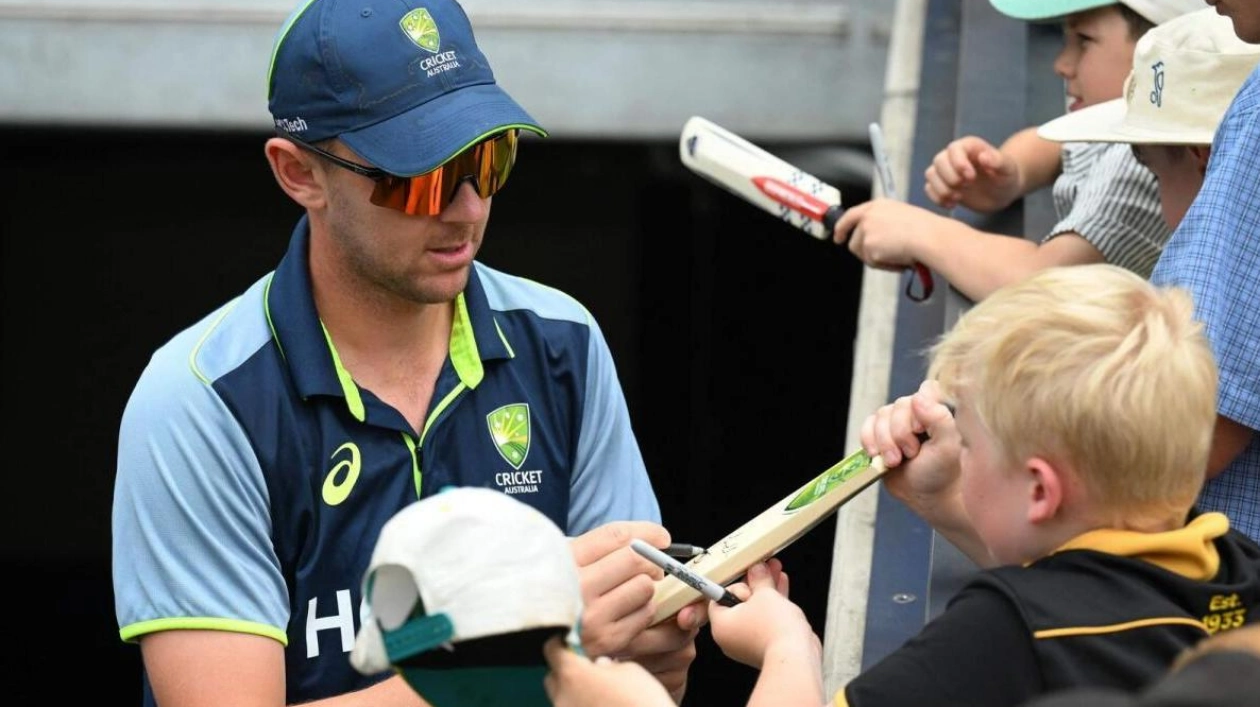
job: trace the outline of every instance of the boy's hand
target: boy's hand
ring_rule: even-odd
[[[544,646],[544,654],[550,669],[544,680],[544,689],[555,707],[671,707],[674,703],[659,682],[639,665],[634,663],[617,663],[606,657],[597,658],[594,662],[572,651],[558,638],[552,638]]]
[[[925,193],[935,203],[949,210],[961,205],[978,212],[989,213],[1005,208],[1021,196],[1022,183],[1019,163],[978,136],[966,136],[953,141],[937,154],[925,172]]]
[[[845,211],[837,222],[833,232],[833,241],[840,245],[847,242],[850,251],[870,267],[890,270],[901,270],[923,259],[924,239],[931,238],[943,217],[916,206],[893,200],[880,198],[856,206]]]
[[[710,602],[710,621],[713,638],[726,656],[738,662],[760,669],[767,653],[775,642],[800,641],[816,650],[820,650],[820,641],[812,629],[803,611],[788,598],[789,580],[778,558],[770,558],[767,562],[754,564],[746,571],[746,583],[736,583],[727,588],[744,602],[733,607],[722,606],[716,602]]]
[[[876,411],[863,422],[860,432],[861,447],[872,456],[882,456],[890,470],[883,478],[889,492],[921,513],[940,499],[947,499],[955,495],[959,472],[959,439],[952,413],[942,400],[935,381],[922,382],[918,392],[910,396],[904,396]],[[929,436],[928,441],[921,443],[917,436],[925,431]]]

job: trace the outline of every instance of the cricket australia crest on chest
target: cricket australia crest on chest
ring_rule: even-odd
[[[498,408],[487,414],[486,418],[490,439],[499,455],[512,468],[494,473],[494,487],[508,494],[532,494],[538,492],[543,482],[544,471],[537,469],[530,469],[528,463],[533,433],[530,406],[526,403],[513,403]]]

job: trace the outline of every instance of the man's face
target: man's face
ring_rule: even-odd
[[[1235,33],[1242,41],[1250,43],[1260,43],[1260,0],[1206,0],[1206,4],[1215,8],[1218,14],[1229,17],[1233,23]]]
[[[370,179],[338,168],[324,169],[329,189],[328,207],[324,216],[340,261],[363,282],[418,305],[451,302],[466,286],[472,262],[480,248],[489,215],[491,198],[481,198],[469,183],[461,185],[454,200],[437,216],[414,216],[372,204],[370,200],[374,184]],[[339,156],[358,161],[357,156],[338,145]]]

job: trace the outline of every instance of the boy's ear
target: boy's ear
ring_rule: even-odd
[[[1198,173],[1202,176],[1206,175],[1206,170],[1211,150],[1211,147],[1207,145],[1189,145],[1187,148],[1196,166]]]
[[[1053,520],[1058,514],[1064,499],[1068,481],[1063,470],[1043,458],[1033,457],[1026,461],[1026,469],[1029,479],[1029,492],[1028,521],[1034,524],[1043,523]]]

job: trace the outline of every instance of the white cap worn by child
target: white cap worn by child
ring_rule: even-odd
[[[1178,18],[1148,31],[1135,45],[1132,71],[1126,80],[1123,97],[1088,107],[1052,120],[1039,127],[1038,136],[1058,142],[1114,142],[1139,144],[1210,145],[1216,129],[1238,90],[1260,61],[1260,45],[1244,43],[1235,34],[1232,21],[1209,7]]]
[[[542,646],[551,636],[564,636],[572,649],[580,651],[579,622],[583,607],[577,570],[568,539],[552,521],[536,509],[494,489],[469,487],[448,489],[403,508],[383,526],[362,584],[366,615],[349,660],[364,675],[394,669],[434,707],[497,705],[550,705],[542,685],[547,669]]]

